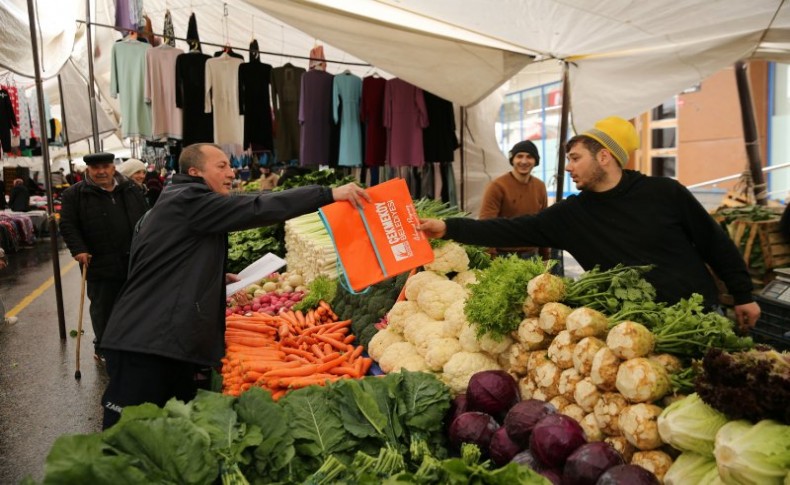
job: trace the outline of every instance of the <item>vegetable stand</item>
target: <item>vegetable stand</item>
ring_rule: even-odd
[[[652,287],[641,277],[648,268],[618,267],[608,271],[590,271],[574,281],[553,276],[544,262],[510,257],[491,260],[481,249],[437,241],[434,261],[412,276],[403,274],[373,286],[366,295],[353,295],[335,285],[335,269],[325,261],[320,230],[307,219],[285,227],[288,269],[229,297],[222,393],[202,391],[191,403],[171,401],[163,408],[147,405],[125,409],[118,426],[100,434],[60,437],[47,458],[47,480],[69,475],[81,483],[104,483],[122,478],[131,483],[172,482],[209,483],[498,483],[781,483],[790,470],[790,416],[782,414],[790,397],[790,359],[783,353],[756,348],[751,339],[738,337],[728,318],[704,312],[697,296],[670,306],[654,302]],[[725,402],[750,403],[748,415],[737,415]],[[452,211],[426,202],[422,209],[443,215]],[[366,375],[376,366],[386,373],[379,377]],[[738,435],[771,439],[733,439]]]

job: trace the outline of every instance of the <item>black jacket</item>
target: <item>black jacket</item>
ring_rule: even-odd
[[[145,199],[141,191],[135,187],[133,182],[119,174],[115,174],[118,184],[112,192],[105,191],[87,179],[77,183],[63,192],[60,225],[60,230],[65,242],[73,256],[80,253],[90,253],[92,257],[87,274],[88,279],[94,280],[109,279],[125,279],[127,274],[129,251],[134,226],[143,215],[147,207]],[[116,208],[112,204],[119,204],[126,208],[119,219],[113,216]],[[122,227],[124,231],[118,231],[117,227]]]
[[[29,209],[30,194],[27,188],[23,185],[17,185],[12,188],[9,199],[8,208],[15,212],[27,212]]]
[[[599,264],[602,269],[610,269],[618,263],[629,265],[652,264],[656,267],[645,276],[656,287],[658,301],[673,303],[694,293],[700,293],[709,307],[717,303],[717,292],[714,282],[705,265],[709,265],[727,286],[737,305],[752,302],[752,283],[742,257],[730,238],[689,191],[673,179],[648,176],[626,169],[619,184],[609,191],[597,193],[585,191],[549,207],[535,216],[525,216],[509,219],[502,218],[477,221],[460,218],[447,219],[447,237],[465,243],[487,246],[538,246],[568,250],[586,271]]]
[[[102,348],[152,354],[201,365],[217,365],[224,352],[225,269],[227,246],[227,233],[275,223],[313,211],[332,201],[331,190],[325,187],[313,186],[257,195],[224,196],[211,191],[201,178],[177,174],[142,222],[133,242],[129,277],[113,310],[101,343]]]

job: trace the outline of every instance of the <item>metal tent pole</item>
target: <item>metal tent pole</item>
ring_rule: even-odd
[[[66,340],[65,320],[58,249],[58,229],[54,214],[54,208],[51,179],[51,173],[47,135],[47,127],[48,121],[45,117],[45,112],[43,90],[43,85],[41,77],[41,68],[38,53],[38,39],[36,35],[35,26],[37,25],[34,4],[33,0],[27,0],[32,51],[34,64],[36,92],[38,103],[38,114],[43,128],[41,135],[43,166],[45,178],[45,186],[47,198],[48,219],[55,287],[59,332],[61,340]]]
[[[64,141],[67,153],[68,164],[69,168],[69,173],[73,176],[74,173],[73,168],[71,152],[70,147],[70,141],[68,132],[68,128],[66,112],[66,108],[62,84],[62,79],[60,74],[58,74],[58,87],[60,99],[61,109],[61,115],[63,126],[64,137]]]
[[[89,73],[88,86],[90,107],[92,131],[92,136],[94,144],[94,150],[98,150],[100,146],[98,127],[96,100],[95,81],[93,55],[92,36],[91,11],[91,0],[86,0],[86,19],[87,37],[88,63]]]
[[[465,181],[466,174],[465,173],[465,138],[466,116],[466,110],[464,106],[460,106],[460,124],[461,128],[460,133],[460,208],[463,212],[466,206]]]
[[[565,143],[568,138],[569,124],[569,116],[571,101],[571,94],[569,84],[569,65],[566,61],[563,65],[562,92],[562,104],[560,124],[558,137],[558,153],[556,183],[556,190],[555,203],[560,202],[564,197],[564,180],[566,152]],[[560,275],[564,275],[563,255],[561,250],[553,248],[551,252],[551,258],[557,260],[558,264],[555,268],[556,273]]]
[[[743,129],[745,146],[748,159],[748,165],[754,186],[753,188],[755,199],[757,205],[767,205],[767,193],[765,180],[763,176],[760,152],[760,147],[753,105],[750,92],[750,87],[744,62],[740,61],[735,64],[735,73],[738,93],[741,109],[741,117]]]

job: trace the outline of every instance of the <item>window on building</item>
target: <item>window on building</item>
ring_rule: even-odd
[[[677,106],[676,99],[677,98],[673,97],[656,107],[652,111],[652,115],[651,119],[654,121],[669,119],[675,119],[677,116]]]
[[[653,128],[651,135],[651,148],[653,149],[676,148],[676,127],[670,127],[668,128]]]
[[[676,157],[651,157],[651,172],[653,176],[659,176],[675,178],[676,176]]]
[[[558,134],[562,104],[561,83],[556,82],[521,91],[510,93],[505,96],[499,119],[494,128],[502,151],[505,155],[515,143],[528,139],[536,144],[541,155],[541,163],[532,173],[546,184],[551,198],[556,190],[557,157],[559,138]],[[569,178],[565,176],[564,193],[576,193],[577,191]]]

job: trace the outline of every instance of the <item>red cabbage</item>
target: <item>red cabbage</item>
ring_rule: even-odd
[[[471,410],[483,412],[495,417],[500,418],[515,404],[520,400],[520,395],[517,382],[510,374],[501,370],[490,370],[476,373],[471,377],[467,389],[467,397],[468,405]]]
[[[556,469],[545,469],[537,472],[550,481],[554,485],[560,485],[563,483],[561,479],[561,471]]]
[[[470,411],[466,394],[464,393],[460,393],[454,398],[452,402],[448,413],[450,417],[449,422],[452,423],[459,415],[464,413]]]
[[[515,455],[511,461],[530,468],[535,471],[539,471],[545,468],[545,467],[534,455],[529,449],[522,451]]]
[[[659,485],[660,483],[656,476],[649,471],[637,465],[619,465],[609,469],[601,475],[595,485]]]
[[[624,460],[621,454],[608,443],[604,442],[593,442],[582,445],[578,448],[570,455],[565,463],[563,473],[563,483],[578,485],[595,485],[600,476],[607,470],[615,466],[624,464]]]
[[[507,430],[508,434],[512,440],[524,447],[529,446],[529,439],[533,429],[536,424],[547,415],[556,413],[556,408],[551,404],[544,401],[533,399],[529,399],[516,403],[508,412],[504,420],[504,426]]]
[[[586,442],[584,431],[574,419],[561,414],[550,414],[536,424],[530,438],[530,449],[539,460],[550,468],[561,468],[569,456],[580,446]]]
[[[479,412],[466,412],[455,418],[451,424],[449,432],[449,439],[451,444],[455,449],[459,449],[463,443],[471,443],[477,445],[481,451],[487,451],[494,433],[500,427],[493,417],[487,414]]]
[[[522,450],[521,446],[513,442],[508,435],[504,427],[499,427],[494,433],[489,446],[489,455],[496,466],[503,466],[512,460],[514,456]]]

